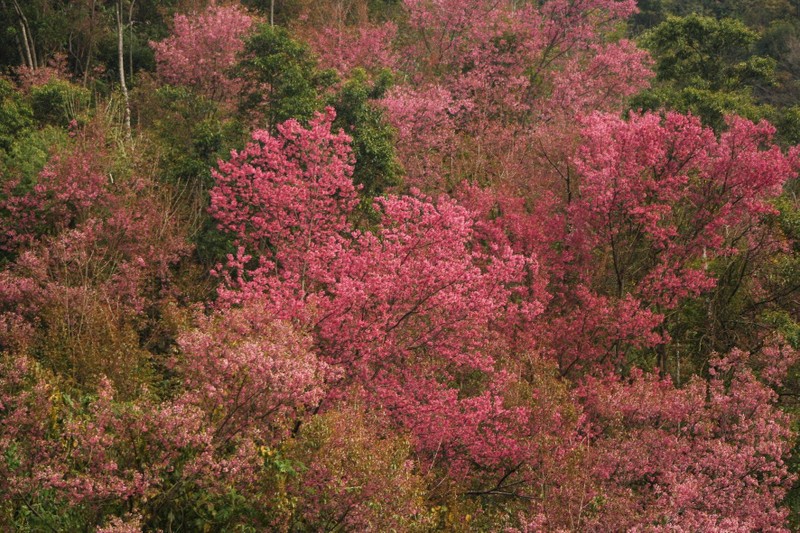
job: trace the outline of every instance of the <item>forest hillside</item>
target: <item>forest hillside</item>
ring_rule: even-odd
[[[0,530],[13,532],[344,531],[561,531],[780,532],[800,529],[800,70],[800,3],[791,0],[326,0],[0,0]]]

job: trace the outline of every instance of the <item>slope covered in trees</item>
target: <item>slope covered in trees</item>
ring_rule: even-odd
[[[767,15],[730,1],[727,11],[680,12],[678,3],[619,0],[353,0],[234,2],[120,0],[68,2],[0,2],[3,76],[0,80],[0,523],[12,531],[790,531],[800,523],[797,422],[800,418],[800,214],[796,192],[800,158],[791,102],[793,72]]]

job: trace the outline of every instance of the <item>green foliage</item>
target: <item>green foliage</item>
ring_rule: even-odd
[[[764,323],[769,326],[778,333],[795,349],[800,349],[800,323],[785,310],[777,310],[763,314]]]
[[[43,85],[31,88],[31,103],[35,119],[40,123],[61,126],[66,126],[72,119],[77,119],[88,106],[90,102],[90,94],[88,90],[64,80],[52,79]]]
[[[640,30],[650,28],[662,22],[670,15],[683,16],[697,14],[715,18],[736,18],[741,20],[749,26],[761,28],[767,26],[771,21],[791,18],[797,16],[796,3],[791,0],[638,0],[637,5],[639,12],[632,19],[633,27]]]
[[[234,148],[240,147],[245,137],[244,125],[235,120],[225,117],[216,103],[183,87],[164,86],[151,92],[152,87],[144,86],[136,94],[137,107],[140,111],[140,119],[143,126],[148,128],[154,135],[160,155],[159,164],[162,178],[171,183],[195,182],[204,190],[210,183],[210,168],[214,166],[219,158],[223,158]]]
[[[33,113],[30,107],[14,89],[13,85],[8,81],[4,79],[0,79],[0,150],[4,151],[8,151],[22,132],[32,126]]]
[[[781,216],[779,218],[784,233],[795,241],[795,246],[800,246],[800,208],[798,208],[797,199],[795,196],[793,202],[791,197],[785,196],[776,204]]]
[[[800,142],[800,119],[794,106],[800,96],[800,20],[796,5],[788,0],[726,0],[720,1],[698,0],[641,0],[638,4],[640,11],[631,21],[630,30],[635,35],[639,34],[640,45],[649,49],[656,60],[659,78],[654,89],[639,96],[632,108],[654,109],[668,107],[701,115],[705,122],[717,128],[722,127],[721,116],[727,113],[737,113],[752,119],[766,118],[778,127],[778,140],[785,145]]]
[[[28,29],[32,33],[31,37],[36,46],[35,52],[41,66],[46,63],[43,59],[51,57],[52,53],[60,49],[73,34],[70,27],[71,20],[68,15],[73,5],[81,4],[85,2],[55,2],[51,0],[18,0],[18,3],[28,22]],[[0,3],[0,65],[6,66],[20,64],[21,54],[18,44],[22,38],[21,26],[11,0]]]
[[[733,113],[755,120],[771,116],[775,110],[758,102],[754,93],[775,83],[776,60],[768,57],[755,55],[754,46],[760,35],[737,20],[715,18],[693,14],[685,17],[671,16],[641,37],[640,44],[650,51],[656,63],[657,82],[654,87],[633,99],[632,107],[650,110],[665,107],[698,115],[705,123],[718,129],[724,127],[724,116]]]
[[[210,269],[216,265],[223,262],[228,254],[234,254],[236,250],[234,243],[234,238],[228,233],[224,233],[218,230],[216,223],[208,217],[205,217],[202,225],[193,239],[193,243],[195,247],[195,254],[199,262],[207,268]]]
[[[396,20],[400,18],[404,15],[404,6],[402,0],[366,0],[370,18],[376,21],[380,22],[388,20]]]
[[[335,72],[329,70],[319,71],[315,60],[308,46],[293,39],[286,29],[261,25],[246,44],[244,55],[245,59],[240,63],[238,70],[239,75],[250,86],[242,106],[245,112],[260,111],[267,127],[272,128],[291,117],[306,122],[321,108],[320,94],[322,90],[331,86],[336,80]]]
[[[800,20],[776,20],[769,25],[763,32],[760,39],[756,44],[756,51],[761,55],[772,57],[777,61],[781,70],[785,70],[794,75],[798,75],[798,68],[796,44],[800,38],[800,31],[798,27]]]
[[[21,533],[34,533],[46,531],[86,531],[88,525],[83,511],[80,507],[76,507],[58,497],[53,490],[41,490],[36,493],[31,500],[18,507],[16,513],[3,509],[3,504],[0,504],[0,522],[10,527],[10,531]]]
[[[284,478],[296,501],[291,530],[300,531],[374,530],[379,531],[433,531],[433,518],[420,504],[425,490],[423,479],[408,468],[409,443],[403,436],[382,434],[380,423],[358,406],[351,406],[339,411],[335,410],[310,418],[287,448],[286,464]],[[276,455],[273,468],[280,469]],[[350,516],[351,510],[357,510],[357,516]]]
[[[213,494],[196,487],[191,487],[182,494],[183,498],[179,499],[176,503],[178,507],[169,509],[166,517],[165,524],[167,531],[183,527],[190,526],[191,530],[201,532],[226,532],[249,533],[258,531],[255,527],[248,525],[259,513],[253,509],[251,502],[244,496],[232,488],[227,494]],[[183,512],[177,515],[178,508],[182,508]]]
[[[166,182],[185,188],[189,193],[185,203],[196,206],[208,205],[207,191],[212,182],[210,170],[219,160],[228,157],[232,149],[241,148],[247,136],[245,126],[237,120],[226,116],[216,103],[184,87],[165,86],[155,89],[144,83],[134,93],[135,106],[139,110],[140,124],[151,132],[158,157],[159,176]],[[192,238],[196,255],[202,265],[211,268],[235,250],[231,238],[218,232],[202,206],[199,213],[198,229]]]
[[[389,188],[400,184],[401,168],[395,152],[393,130],[384,117],[384,112],[370,101],[383,96],[391,83],[391,74],[385,70],[372,84],[368,81],[366,72],[362,69],[355,69],[350,80],[344,84],[331,103],[336,110],[337,116],[333,124],[333,129],[342,128],[353,140],[352,145],[356,161],[353,177],[355,183],[362,185],[361,194],[369,198],[380,195]]]
[[[8,174],[19,176],[22,183],[32,186],[37,176],[47,162],[51,153],[67,144],[68,136],[64,129],[46,125],[43,129],[24,129],[14,141],[0,160],[0,170]]]
[[[156,64],[154,51],[149,45],[147,37],[135,34],[131,35],[127,29],[123,34],[125,54],[124,58],[127,80],[129,84],[135,81],[135,76],[132,81],[128,73],[132,70],[136,72],[143,71],[155,71]],[[98,43],[97,58],[104,66],[106,77],[115,81],[119,81],[118,43],[116,34],[109,33]]]
[[[655,110],[665,107],[685,113],[690,113],[701,118],[705,124],[719,130],[725,127],[725,115],[735,114],[756,122],[765,118],[771,118],[775,110],[770,106],[757,104],[750,91],[745,89],[731,92],[692,87],[687,87],[677,90],[672,87],[659,86],[644,92],[632,100],[632,107],[647,110]]]
[[[239,67],[240,76],[257,81],[256,86],[251,88],[243,106],[246,111],[259,110],[269,128],[290,118],[307,121],[327,103],[338,111],[334,129],[341,128],[353,138],[353,148],[356,161],[354,182],[363,185],[362,194],[367,197],[380,195],[388,188],[399,184],[401,169],[394,150],[394,135],[381,110],[372,101],[381,98],[392,83],[391,74],[387,71],[382,72],[371,82],[363,70],[357,68],[350,80],[346,81],[336,93],[326,99],[323,93],[337,81],[335,72],[328,70],[319,70],[315,59],[306,45],[293,39],[285,29],[263,25],[247,42],[245,56]]]
[[[639,9],[638,13],[634,14],[629,23],[634,33],[639,33],[645,30],[653,27],[661,23],[667,15],[666,9],[668,1],[662,0],[639,0],[636,5]]]
[[[766,58],[753,55],[751,48],[760,36],[739,21],[732,19],[717,20],[710,17],[692,15],[685,17],[671,17],[643,36],[640,43],[653,54],[656,60],[656,72],[659,80],[674,82],[680,87],[704,87],[715,91],[732,90],[743,84],[769,83],[774,67],[774,62]]]
[[[276,26],[286,27],[300,15],[303,7],[303,0],[241,0],[241,4],[251,11],[258,13],[269,23],[271,7],[274,9],[274,22]]]
[[[65,388],[79,391],[88,392],[94,391],[103,377],[109,378],[122,398],[134,397],[140,384],[150,382],[152,377],[149,354],[140,348],[138,335],[131,321],[98,303],[100,297],[95,301],[71,301],[65,305],[58,304],[42,311],[44,326],[37,336],[31,352],[43,366],[66,379]]]
[[[779,139],[786,144],[792,145],[800,143],[800,106],[795,105],[790,107],[782,109],[780,113],[776,116],[775,124],[778,130]]]

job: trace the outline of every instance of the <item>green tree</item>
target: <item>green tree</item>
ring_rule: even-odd
[[[692,113],[701,117],[706,124],[719,128],[724,125],[724,115],[734,113],[755,120],[768,117],[775,111],[759,101],[758,94],[775,83],[776,60],[755,54],[754,47],[760,35],[736,19],[719,19],[694,14],[684,17],[671,16],[641,37],[640,44],[649,50],[654,58],[657,77],[654,87],[634,99],[633,106],[648,109],[664,107]]]
[[[391,83],[391,74],[385,70],[371,85],[363,69],[355,69],[350,80],[346,82],[330,102],[336,110],[337,116],[333,124],[334,128],[341,128],[353,139],[352,146],[356,161],[353,176],[354,182],[363,186],[361,194],[367,197],[373,197],[382,194],[387,188],[400,184],[401,167],[397,158],[394,146],[394,132],[386,120],[383,111],[372,102],[376,99],[381,98]]]
[[[334,70],[319,70],[317,61],[306,44],[296,40],[283,28],[264,25],[247,41],[244,58],[239,66],[239,74],[248,86],[242,105],[244,112],[258,111],[261,115],[267,128],[274,132],[274,126],[292,117],[304,123],[327,104],[335,108],[337,115],[333,129],[342,129],[353,139],[352,146],[356,161],[354,181],[363,186],[361,194],[368,198],[382,194],[387,188],[400,184],[401,168],[395,153],[393,130],[385,119],[382,109],[375,104],[375,100],[380,99],[392,83],[391,72],[383,71],[372,81],[363,69],[355,69],[351,77],[332,91],[338,80]]]
[[[242,103],[243,111],[249,113],[256,111],[261,113],[267,127],[273,130],[277,124],[291,118],[306,121],[312,118],[314,112],[320,109],[322,104],[321,91],[336,82],[336,75],[331,71],[319,71],[314,58],[308,46],[292,38],[286,29],[262,24],[246,43],[243,60],[238,67],[239,75],[248,86]]]
[[[0,78],[0,150],[7,152],[21,133],[32,126],[33,113],[31,109],[27,104],[15,90],[12,84],[6,80]]]

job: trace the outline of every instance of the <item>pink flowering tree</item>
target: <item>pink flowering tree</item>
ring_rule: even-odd
[[[785,462],[793,437],[789,417],[776,407],[777,395],[761,382],[746,365],[748,354],[736,350],[712,361],[712,376],[708,381],[695,377],[685,388],[677,389],[670,380],[637,371],[627,381],[616,378],[589,381],[578,391],[588,417],[588,434],[593,442],[589,467],[597,483],[585,496],[587,502],[594,502],[596,515],[586,521],[605,524],[611,519],[621,528],[640,527],[680,528],[690,530],[749,530],[759,528],[783,531],[787,510],[779,505],[794,480]]]
[[[348,76],[354,68],[362,68],[371,73],[386,68],[394,70],[398,66],[399,56],[394,45],[395,38],[398,34],[398,25],[391,21],[375,23],[374,16],[385,18],[389,10],[384,11],[364,0],[318,0],[313,2],[303,1],[299,2],[299,16],[292,22],[292,28],[296,34],[308,43],[319,61],[321,67],[335,70],[342,76]]]
[[[148,329],[147,315],[181,294],[174,284],[176,265],[186,258],[191,248],[184,234],[184,221],[170,203],[170,192],[146,178],[117,172],[106,149],[106,131],[95,122],[75,133],[68,153],[54,155],[31,187],[9,180],[0,222],[6,231],[3,242],[7,260],[0,278],[0,344],[3,350],[37,350],[44,354],[39,362],[80,388],[94,389],[104,375],[124,394],[132,393],[137,384],[130,378],[145,371],[145,353],[139,344],[139,334]]]
[[[109,194],[107,188],[108,178],[104,171],[105,153],[91,145],[90,139],[80,139],[72,153],[54,155],[39,174],[33,184],[22,183],[19,179],[4,180],[0,197],[0,251],[13,254],[33,244],[44,235],[56,233],[84,221],[91,207],[102,205],[108,201]]]
[[[341,75],[347,75],[355,68],[360,67],[370,71],[377,71],[384,68],[395,69],[399,62],[398,54],[392,49],[392,44],[397,33],[397,26],[390,21],[380,25],[365,24],[354,27],[344,27],[326,26],[321,28],[317,27],[306,30],[308,41],[318,58],[320,68],[333,68]]]
[[[343,391],[355,386],[373,404],[394,412],[394,422],[411,431],[418,449],[434,460],[450,464],[450,476],[466,476],[474,462],[486,469],[524,454],[507,432],[524,432],[525,409],[505,407],[502,398],[509,379],[495,367],[495,358],[502,350],[503,340],[493,327],[507,315],[534,317],[540,307],[509,303],[513,284],[521,281],[530,265],[525,258],[507,251],[495,260],[477,250],[468,253],[471,231],[468,213],[449,200],[435,204],[424,198],[402,197],[381,201],[382,227],[379,233],[354,233],[348,241],[329,241],[308,253],[301,285],[297,274],[261,264],[250,270],[242,259],[231,261],[237,276],[221,294],[228,302],[254,302],[313,327],[316,351],[341,374],[328,397],[335,405]],[[473,372],[483,375],[467,393],[451,385]]]
[[[347,216],[358,203],[357,191],[351,180],[353,165],[349,139],[343,132],[332,133],[331,125],[335,115],[331,107],[323,114],[318,114],[305,129],[294,119],[278,125],[276,137],[263,130],[258,130],[252,134],[253,141],[241,151],[234,151],[229,161],[220,163],[219,169],[212,172],[216,184],[210,192],[211,202],[209,212],[217,222],[219,229],[235,236],[237,245],[248,252],[259,254],[260,260],[278,264],[291,272],[301,273],[304,269],[300,266],[315,246],[335,237],[348,228]]]
[[[450,200],[442,199],[435,203],[424,197],[389,197],[378,204],[383,218],[378,232],[358,234],[350,249],[337,255],[327,291],[330,295],[317,324],[319,344],[327,356],[348,369],[348,378],[361,386],[369,398],[393,412],[397,421],[411,430],[419,450],[450,463],[453,476],[465,475],[468,463],[490,468],[521,453],[508,432],[524,431],[525,409],[508,408],[501,399],[508,380],[495,362],[504,344],[494,325],[508,316],[522,314],[531,318],[540,310],[536,304],[511,304],[512,286],[520,282],[528,270],[536,271],[529,259],[506,250],[493,259],[475,247],[470,213]],[[473,372],[485,376],[467,390],[454,385]]]
[[[506,432],[524,430],[525,409],[505,407],[501,396],[509,381],[494,363],[504,344],[497,325],[507,316],[529,321],[542,309],[536,300],[510,302],[516,286],[528,274],[535,275],[535,262],[506,248],[487,255],[475,241],[470,212],[445,197],[436,202],[424,196],[389,197],[375,202],[381,220],[373,232],[355,231],[346,218],[356,203],[345,136],[329,134],[330,120],[320,116],[305,130],[292,120],[280,126],[278,139],[265,135],[214,173],[218,184],[212,191],[212,212],[223,231],[231,232],[243,249],[218,270],[225,280],[218,303],[223,306],[251,302],[313,330],[315,348],[322,359],[342,373],[327,400],[335,404],[342,391],[354,386],[372,402],[392,411],[394,422],[411,431],[417,448],[435,460],[447,460],[455,476],[464,476],[475,462],[484,469],[522,454]],[[451,385],[472,373],[484,375],[468,392]]]
[[[668,341],[664,327],[659,325],[681,302],[709,291],[715,286],[714,261],[752,251],[763,244],[763,216],[776,212],[769,202],[780,194],[784,183],[795,174],[798,162],[795,150],[786,155],[770,142],[775,129],[766,123],[755,124],[742,119],[730,118],[729,129],[718,137],[695,118],[669,113],[663,118],[656,114],[632,115],[627,121],[600,113],[587,118],[583,142],[573,163],[575,170],[575,198],[566,208],[567,231],[561,237],[571,285],[580,290],[563,289],[564,299],[556,298],[561,317],[554,320],[553,340],[566,357],[588,357],[592,350],[567,348],[562,331],[578,326],[589,335],[594,320],[602,321],[603,312],[624,305],[629,311],[617,312],[600,328],[604,335],[626,325],[625,316],[631,320],[628,338],[639,330],[639,345],[656,345]],[[624,336],[620,330],[600,346],[617,351]],[[582,338],[580,329],[572,338]],[[646,336],[656,328],[657,335]]]
[[[540,386],[535,403],[551,416],[541,435],[558,435],[537,463],[510,484],[509,490],[522,494],[516,507],[518,523],[510,531],[613,530],[640,531],[706,530],[711,531],[747,531],[760,528],[772,531],[786,531],[787,510],[781,503],[795,479],[786,460],[796,435],[791,429],[791,419],[779,408],[778,397],[769,385],[786,377],[785,364],[797,362],[798,352],[780,344],[769,344],[762,352],[751,354],[737,349],[711,360],[710,378],[694,377],[687,385],[678,388],[671,379],[637,369],[625,377],[610,373],[569,385],[558,379],[548,383],[548,366],[539,363],[534,381]],[[546,437],[537,442],[539,446],[548,446]]]
[[[786,180],[793,176],[798,163],[796,151],[786,156],[771,142],[774,128],[766,123],[756,124],[731,117],[728,130],[717,139],[710,129],[702,127],[698,119],[669,112],[664,119],[654,114],[632,115],[628,121],[601,115],[589,117],[575,165],[580,178],[580,198],[570,206],[570,219],[575,226],[574,235],[585,247],[608,246],[615,291],[619,296],[635,288],[647,301],[666,308],[674,307],[682,298],[698,294],[714,284],[707,271],[708,263],[716,257],[737,252],[736,243],[745,242],[763,215],[776,212],[768,201],[779,195]],[[648,264],[642,269],[641,259]]]
[[[23,355],[4,356],[0,364],[0,450],[6,459],[0,468],[4,476],[0,486],[9,501],[34,510],[43,506],[63,506],[72,510],[63,517],[33,522],[44,527],[55,524],[100,524],[121,509],[146,517],[149,525],[163,528],[173,520],[163,509],[183,509],[183,514],[213,525],[216,519],[191,510],[201,502],[225,502],[233,492],[247,499],[237,507],[251,517],[245,522],[270,527],[282,499],[276,491],[274,452],[318,403],[330,372],[309,350],[309,341],[286,323],[273,320],[255,308],[233,310],[224,316],[200,317],[197,327],[180,338],[181,353],[169,365],[181,384],[172,397],[160,399],[149,390],[122,399],[108,380],[101,379],[97,388],[74,402],[38,364]]]
[[[244,39],[253,27],[254,19],[239,6],[218,6],[213,3],[204,12],[187,15],[176,14],[174,20],[173,34],[162,41],[149,43],[155,51],[158,75],[170,84],[187,86],[216,101],[225,101],[235,96],[239,89],[239,83],[227,74],[237,61],[237,55],[244,50]]]
[[[539,184],[544,189],[526,203],[519,191],[500,184],[489,189],[462,186],[459,197],[479,214],[479,227],[486,239],[507,243],[519,252],[536,254],[550,297],[539,327],[526,341],[556,359],[565,373],[597,365],[612,367],[640,355],[657,353],[662,370],[677,371],[668,333],[681,316],[681,306],[716,289],[721,266],[738,260],[745,273],[787,245],[768,220],[776,213],[773,202],[781,193],[783,184],[797,174],[797,150],[784,153],[772,143],[773,128],[765,123],[757,124],[731,117],[728,130],[718,137],[695,118],[676,114],[633,114],[627,119],[599,113],[586,117],[579,146],[559,180]]]
[[[256,439],[262,444],[274,445],[284,439],[306,412],[316,407],[325,393],[324,384],[333,375],[332,371],[311,352],[310,339],[298,334],[289,323],[272,319],[255,305],[201,319],[197,329],[182,336],[179,340],[181,354],[172,364],[173,369],[182,376],[186,394],[181,401],[199,409],[208,416],[207,422],[217,442],[222,443],[247,437]]]
[[[576,139],[574,125],[576,118],[588,111],[616,109],[626,98],[646,87],[651,75],[646,54],[627,41],[609,42],[605,35],[635,10],[634,1],[594,0],[575,2],[549,1],[539,7],[529,4],[514,6],[507,3],[448,0],[443,2],[405,1],[409,27],[414,38],[407,41],[402,69],[415,84],[396,89],[385,102],[389,116],[398,130],[411,129],[432,137],[438,134],[449,149],[443,151],[406,145],[402,135],[397,146],[405,165],[405,154],[411,155],[407,182],[428,191],[448,189],[462,180],[512,184],[517,188],[531,188],[529,177],[532,168],[543,177],[562,171]],[[423,109],[419,102],[429,96],[435,99],[425,108],[448,115],[439,127],[430,125],[427,114],[419,114],[419,125],[407,111],[412,108]],[[425,156],[427,174],[417,174],[416,159]]]

